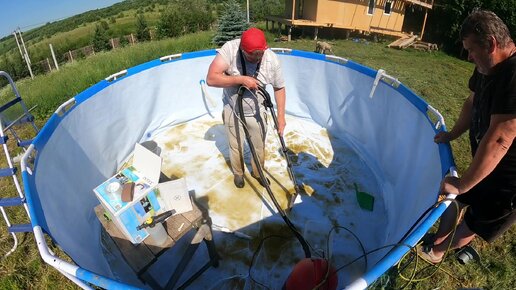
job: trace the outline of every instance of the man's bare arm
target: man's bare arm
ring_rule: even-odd
[[[516,136],[516,114],[499,114],[491,116],[490,125],[486,133],[482,139],[476,152],[472,162],[468,168],[460,179],[446,178],[441,186],[441,193],[461,194],[468,191],[491,173],[508,151]]]
[[[434,138],[435,143],[442,143],[449,142],[458,138],[459,137],[470,128],[471,117],[474,97],[474,92],[471,92],[470,96],[464,101],[459,117],[454,126],[449,132],[439,132]]]
[[[206,83],[210,86],[223,88],[226,87],[238,86],[242,85],[250,89],[258,89],[259,81],[252,77],[248,76],[231,76],[225,73],[229,67],[229,65],[218,53],[215,58],[210,65],[206,79]]]
[[[283,136],[283,132],[286,125],[285,114],[286,92],[285,88],[284,87],[279,89],[275,88],[274,87],[274,92],[275,100],[277,105],[278,125],[278,133]]]

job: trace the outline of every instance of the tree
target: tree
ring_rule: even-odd
[[[265,20],[265,17],[269,15],[275,15],[280,17],[284,14],[285,6],[285,1],[281,0],[263,0],[259,1],[250,1],[250,18],[252,22],[255,22]]]
[[[1,60],[0,61],[0,67],[1,67],[3,71],[7,72],[12,78],[16,78],[18,76],[18,72],[16,68],[14,63],[6,56],[8,55],[3,55]],[[5,78],[1,78],[0,81],[0,87],[3,87],[8,84],[8,82]]]
[[[460,29],[463,21],[473,9],[477,8],[494,11],[507,25],[512,34],[513,38],[516,36],[516,9],[514,9],[515,0],[436,0],[434,4],[434,9],[430,10],[425,34],[428,41],[442,44],[445,50],[458,56],[461,52],[462,45],[459,38]]]
[[[109,38],[107,34],[107,31],[101,26],[96,24],[95,31],[92,42],[95,51],[109,50],[110,49]]]
[[[139,42],[140,41],[146,41],[150,40],[150,33],[149,28],[143,14],[138,14],[136,20],[136,36]]]
[[[171,37],[175,37],[180,36],[183,30],[184,22],[181,12],[178,13],[179,7],[169,6],[161,15],[157,27],[157,34],[159,38]]]
[[[102,28],[103,29],[106,31],[109,29],[109,25],[108,24],[105,20],[101,20],[100,23],[100,25]]]
[[[176,37],[188,33],[196,32],[200,30],[205,30],[209,28],[213,22],[213,17],[211,13],[210,5],[204,0],[193,0],[189,1],[173,1],[161,15],[157,27],[157,33],[159,38],[170,37]]]
[[[201,30],[205,30],[209,29],[214,20],[211,12],[210,5],[204,0],[192,0],[184,3],[183,8],[184,29],[184,33],[191,33],[196,32]]]
[[[242,10],[239,4],[234,0],[230,0],[224,5],[224,9],[220,18],[218,27],[217,32],[213,39],[213,43],[219,46],[230,40],[236,39],[241,36],[242,32],[246,30],[249,26],[247,22],[246,15]]]

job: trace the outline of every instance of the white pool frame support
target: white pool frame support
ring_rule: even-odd
[[[373,85],[370,92],[369,98],[372,98],[380,81],[381,80],[382,80],[386,83],[387,83],[396,88],[401,84],[399,80],[385,73],[385,70],[381,69],[380,68],[377,72]]]
[[[84,289],[92,289],[85,282],[105,288],[114,289],[140,289],[91,272],[61,259],[53,254],[47,245],[43,231],[37,219],[30,194],[27,195],[29,215],[34,218],[31,219],[38,248],[42,257],[45,262],[51,265],[62,273],[77,285]],[[423,237],[426,232],[423,228],[430,228],[441,215],[455,197],[455,195],[447,195],[448,200],[441,203],[429,213],[427,217],[401,243],[396,246],[384,257],[375,265],[360,277],[343,289],[363,289],[370,285],[390,268],[398,262],[410,249],[407,245],[414,245]],[[28,162],[31,154],[36,153],[34,145],[30,145],[24,155],[21,161],[21,169],[25,188],[29,188],[29,175],[33,174]],[[380,81],[397,88],[401,83],[396,79],[388,75],[382,70],[378,70],[373,87],[372,85],[370,96],[374,95],[377,86]],[[438,118],[434,125],[436,129],[445,130],[444,120],[441,114],[428,104],[427,113],[432,113]],[[76,104],[75,99],[71,98],[56,110],[55,115],[62,116]],[[326,61],[342,64],[346,64],[349,60],[334,56],[323,56]],[[106,78],[107,81],[112,81],[124,76],[127,74],[127,69]],[[180,59],[183,54],[177,54],[160,58],[161,62]],[[292,53],[292,49],[276,48],[272,51],[288,54]],[[453,176],[457,176],[456,168],[451,165],[447,172]]]
[[[49,248],[42,229],[40,226],[34,226],[34,224],[38,224],[36,214],[31,214],[31,222],[33,226],[33,230],[39,252],[44,261],[56,269],[81,288],[86,289],[94,289],[85,283],[83,281],[108,289],[138,289],[140,288],[133,287],[93,273],[63,260],[55,255]],[[27,175],[32,175],[32,171],[29,166],[27,166],[29,158],[34,151],[34,145],[31,144],[23,156],[21,162],[22,175],[25,181],[29,179]],[[65,110],[65,104],[71,104],[75,99],[71,99],[57,109],[55,113],[58,114]],[[33,211],[31,204],[29,202],[29,213]],[[28,184],[24,181],[24,186],[28,188]],[[30,200],[30,194],[26,198]]]
[[[359,290],[367,288],[370,285],[382,275],[398,261],[411,249],[408,245],[415,244],[427,233],[419,229],[426,226],[430,227],[437,220],[456,197],[454,194],[449,194],[443,202],[438,205],[416,229],[400,244],[394,247],[392,251],[387,256],[383,258],[372,268],[368,272],[358,279],[357,279],[343,289],[344,290]],[[445,123],[444,118],[441,113],[431,106],[427,105],[428,113],[434,114],[437,119],[434,125],[434,129],[445,128]],[[387,76],[392,83],[399,83],[398,80],[385,74],[386,71],[379,69],[372,89],[370,95],[372,97],[379,81],[382,77]],[[449,168],[449,174],[454,177],[458,177],[458,174],[454,165]]]

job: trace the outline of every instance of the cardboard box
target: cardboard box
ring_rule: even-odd
[[[159,201],[156,187],[158,183],[161,167],[161,158],[143,147],[139,144],[136,144],[133,159],[133,165],[121,170],[98,186],[93,190],[96,196],[104,208],[110,215],[115,224],[134,245],[140,243],[150,235],[145,229],[137,230],[137,227],[150,217],[168,210],[164,205],[164,200]],[[134,185],[133,200],[126,202],[122,201],[122,191],[123,185],[132,181]]]

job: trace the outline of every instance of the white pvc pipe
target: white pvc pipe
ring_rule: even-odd
[[[48,247],[45,240],[43,232],[40,226],[34,226],[33,230],[37,245],[39,251],[41,256],[45,262],[57,269],[73,276],[75,276],[76,272],[79,268],[78,266],[69,263],[61,259],[50,254]]]
[[[342,290],[361,290],[366,289],[368,285],[367,286],[367,281],[364,280],[366,279],[360,278],[356,280],[351,284],[346,287],[341,289]]]
[[[86,284],[81,280],[76,277],[69,274],[59,269],[57,269],[58,271],[70,280],[83,289],[88,290],[93,290],[93,288]]]

